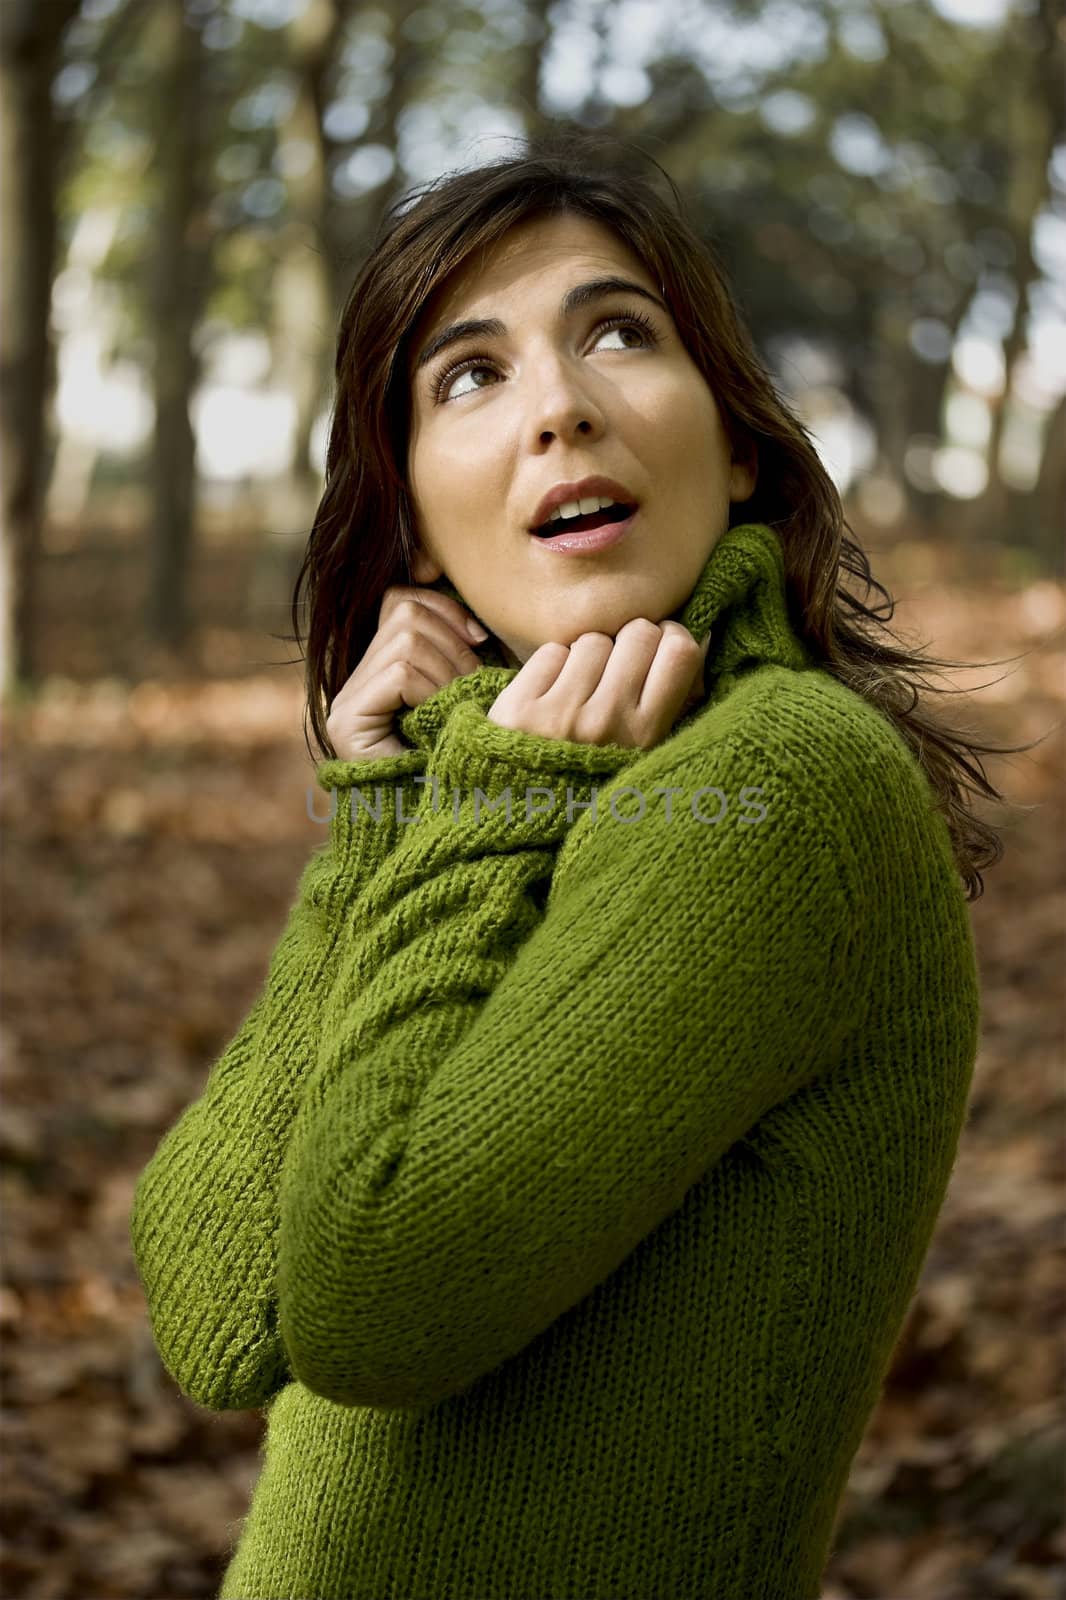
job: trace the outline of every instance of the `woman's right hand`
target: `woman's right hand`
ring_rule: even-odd
[[[479,668],[483,664],[474,652],[466,624],[473,621],[486,639],[488,635],[465,608],[451,597],[427,587],[392,585],[385,591],[379,612],[379,627],[360,662],[331,704],[325,727],[339,760],[367,760],[400,753],[409,748],[394,734],[394,718],[400,710],[416,706],[449,681]]]

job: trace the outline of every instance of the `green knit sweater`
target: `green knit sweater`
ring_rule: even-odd
[[[538,737],[491,723],[485,713],[517,671],[495,658],[400,716],[403,755],[318,765],[329,838],[309,861],[262,991],[197,1098],[168,1132],[136,1185],[132,1244],[162,1362],[186,1395],[210,1409],[267,1408],[263,1463],[219,1596],[230,1600],[816,1600],[851,1463],[880,1392],[948,1184],[965,1116],[979,1029],[979,988],[969,915],[943,817],[907,745],[886,718],[816,665],[790,619],[780,540],[767,525],[746,523],[724,534],[678,618],[700,639],[710,630],[705,698],[651,751]]]

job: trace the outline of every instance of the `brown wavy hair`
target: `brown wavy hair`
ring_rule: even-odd
[[[413,583],[414,521],[405,478],[410,408],[406,356],[418,315],[436,288],[475,251],[491,246],[519,220],[565,211],[589,217],[614,230],[658,279],[682,341],[711,389],[734,449],[754,440],[758,450],[757,485],[749,499],[730,506],[730,523],[761,521],[775,528],[783,545],[790,612],[797,631],[825,669],[891,719],[920,761],[949,827],[956,863],[971,901],[983,893],[981,870],[999,862],[1004,848],[995,828],[971,814],[965,791],[1003,800],[984,772],[979,753],[1013,753],[1030,747],[978,744],[970,729],[945,728],[919,702],[919,688],[950,694],[925,681],[923,669],[964,665],[906,651],[886,641],[895,602],[872,574],[866,554],[848,533],[840,497],[803,426],[780,395],[757,350],[714,248],[686,218],[678,188],[659,164],[634,145],[558,121],[517,155],[441,177],[406,193],[387,210],[347,299],[340,321],[325,484],[292,595],[294,638],[301,644],[300,608],[307,610],[305,741],[308,714],[322,757],[336,756],[324,726],[333,700],[357,666],[377,630],[381,600],[388,585]],[[870,609],[842,586],[844,574],[883,594],[882,605]]]

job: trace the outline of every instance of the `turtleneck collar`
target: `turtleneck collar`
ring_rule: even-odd
[[[728,528],[712,549],[690,598],[670,616],[688,629],[699,643],[711,632],[704,670],[705,696],[676,726],[686,723],[722,696],[731,678],[754,665],[773,663],[795,669],[811,665],[812,656],[795,632],[788,613],[783,550],[777,533],[765,523],[747,523]],[[484,664],[477,670],[448,682],[416,707],[408,709],[396,719],[400,735],[409,745],[431,751],[450,711],[460,700],[471,700],[487,712],[503,689],[519,674],[520,667],[508,667],[501,648],[492,636],[478,651]],[[441,578],[434,586],[469,606],[453,584]]]

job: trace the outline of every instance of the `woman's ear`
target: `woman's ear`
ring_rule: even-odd
[[[419,549],[415,555],[411,564],[411,571],[414,582],[421,585],[429,585],[443,575],[443,567],[424,551]]]
[[[730,502],[742,502],[748,499],[754,491],[758,474],[758,458],[754,441],[749,440],[734,453],[731,467],[729,493]]]

